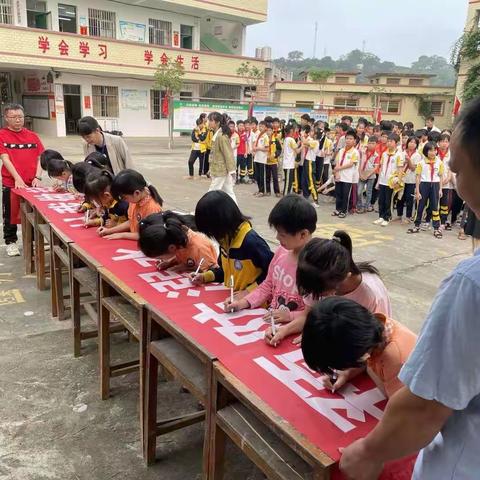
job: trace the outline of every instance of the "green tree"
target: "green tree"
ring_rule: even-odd
[[[288,60],[297,61],[302,60],[304,55],[303,52],[296,50],[295,50],[288,53]]]
[[[181,91],[183,85],[184,67],[178,62],[170,58],[167,63],[158,65],[157,69],[154,75],[154,87],[161,90],[165,91],[165,95],[167,99],[169,107],[169,114],[168,118],[169,126],[169,149],[173,149],[174,144],[173,137],[173,97]]]
[[[311,81],[318,84],[320,91],[320,99],[319,104],[323,103],[323,87],[326,82],[328,78],[332,76],[334,72],[330,70],[311,70],[307,73]]]
[[[264,73],[261,69],[247,61],[248,62],[243,62],[236,72],[238,76],[242,77],[245,81],[248,89],[250,93],[250,96],[253,100],[253,86],[255,88],[261,84],[264,78]]]

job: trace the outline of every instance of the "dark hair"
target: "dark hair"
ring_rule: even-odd
[[[466,150],[476,166],[479,166],[478,154],[480,147],[480,97],[477,98],[467,103],[463,108],[456,122],[456,134],[458,137],[458,143]]]
[[[114,198],[119,199],[124,195],[132,195],[136,190],[141,191],[148,188],[153,199],[161,206],[163,205],[163,200],[160,196],[156,188],[152,185],[148,185],[144,177],[138,172],[132,169],[124,169],[117,174],[114,178],[111,187],[111,193]]]
[[[237,124],[237,126],[241,124],[245,124],[245,121],[241,120],[238,120],[236,124]]]
[[[351,122],[349,123],[353,123],[353,118],[351,116],[345,115],[346,116],[342,116],[341,119],[342,122],[346,122],[344,121],[347,120]]]
[[[278,117],[274,117],[272,120],[272,123],[276,122],[280,123],[280,119]]]
[[[307,122],[310,121],[310,116],[307,114],[303,114],[301,117],[302,120],[306,120]]]
[[[368,141],[370,142],[374,142],[377,143],[378,141],[378,137],[374,135],[373,135],[371,136],[370,136]]]
[[[289,124],[285,126],[285,132],[284,130],[285,136],[289,134],[293,131],[294,131],[295,127],[291,124]]]
[[[407,147],[408,145],[411,141],[415,141],[417,149],[418,147],[420,142],[418,138],[417,137],[413,135],[414,136],[410,136],[407,141]]]
[[[303,295],[311,295],[315,298],[319,298],[324,293],[335,289],[347,276],[350,273],[357,275],[363,272],[371,273],[379,275],[379,271],[368,262],[364,262],[356,264],[353,259],[353,249],[351,237],[345,231],[339,230],[334,232],[333,239],[326,239],[314,238],[308,242],[299,254],[297,272],[297,285],[299,292]]]
[[[400,140],[400,136],[398,134],[392,133],[388,135],[388,140],[392,140],[396,142],[397,144]]]
[[[428,131],[425,129],[420,129],[416,131],[415,132],[415,136],[421,137],[424,136],[428,136]]]
[[[148,257],[154,258],[167,253],[170,245],[174,245],[178,247],[186,247],[188,242],[188,237],[187,233],[189,227],[182,216],[171,211],[167,211],[162,213],[150,215],[141,221],[139,225],[139,238],[138,245],[141,251]]]
[[[258,125],[258,120],[254,117],[253,116],[250,120],[250,123],[253,124]]]
[[[78,122],[78,131],[81,136],[89,135],[90,134],[98,129],[102,130],[98,122],[94,117],[90,116],[83,116]]]
[[[338,125],[342,130],[343,132],[347,132],[350,128],[346,123],[343,122]]]
[[[13,111],[20,110],[24,113],[24,109],[22,105],[17,103],[9,103],[5,105],[3,109],[4,115],[6,115],[8,111]]]
[[[323,130],[319,128],[315,128],[314,131],[314,138],[318,140],[320,140],[321,139],[323,134],[324,134]]]
[[[100,169],[106,169],[110,170],[109,165],[108,159],[106,155],[100,152],[95,151],[90,153],[85,157],[84,162],[88,163],[93,166]]]
[[[295,194],[289,194],[280,200],[274,207],[270,213],[268,219],[269,226],[276,229],[281,228],[289,234],[293,235],[305,229],[312,233],[316,230],[317,216],[315,208],[304,198]]]
[[[431,150],[435,150],[436,152],[436,145],[432,142],[427,142],[423,148],[422,155],[423,153],[424,157],[428,157],[428,152]]]
[[[340,297],[331,296],[314,305],[308,314],[302,336],[302,352],[307,365],[314,371],[328,373],[333,369],[344,370],[364,366],[364,362],[360,360],[364,355],[384,345],[384,326],[369,310],[352,300]]]
[[[218,123],[224,135],[230,136],[230,130],[228,126],[227,121],[228,121],[226,116],[218,112],[211,112],[208,116],[208,120]]]
[[[198,118],[196,121],[196,125],[198,126],[202,124],[203,124],[203,120],[202,118]]]
[[[219,242],[227,238],[233,238],[236,232],[242,223],[249,220],[240,210],[236,203],[229,195],[222,191],[218,190],[214,190],[207,193],[200,199],[196,206],[195,213],[195,222],[199,231],[210,237],[214,238]]]
[[[407,122],[404,124],[404,128],[408,130],[414,130],[414,124],[411,122]]]
[[[446,140],[450,141],[451,137],[448,133],[442,133],[440,136],[439,141],[443,141]]]
[[[310,125],[306,125],[302,127],[302,130],[307,134],[309,134],[310,133],[311,129]]]
[[[63,159],[55,158],[51,158],[47,166],[47,172],[49,177],[56,177],[61,176],[63,172],[67,171],[71,171],[73,166],[72,162]]]
[[[41,153],[40,158],[40,163],[42,170],[47,171],[48,169],[48,164],[51,159],[57,159],[64,160],[64,158],[58,151],[50,149],[46,149]]]
[[[426,121],[430,121],[434,122],[435,120],[434,116],[428,116],[426,119]]]
[[[353,137],[356,142],[358,140],[358,136],[355,130],[354,129],[350,129],[346,132],[345,137],[349,136]]]
[[[428,141],[431,142],[438,143],[439,139],[440,141],[441,133],[436,131],[435,131],[432,131],[428,132]]]
[[[381,129],[386,131],[391,132],[393,129],[393,124],[391,121],[387,120],[382,120],[380,123],[380,125]]]
[[[89,164],[82,162],[78,162],[72,166],[72,182],[75,189],[80,193],[85,194],[85,187],[86,179],[90,173],[98,169]]]
[[[89,173],[86,179],[85,188],[85,194],[87,198],[92,199],[98,199],[102,193],[104,193],[107,189],[111,189],[112,182],[114,177],[113,177],[112,173],[107,170],[99,170],[95,169],[93,172]]]

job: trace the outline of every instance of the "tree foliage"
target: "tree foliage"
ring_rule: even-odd
[[[264,76],[264,71],[257,67],[258,66],[253,65],[248,61],[243,62],[236,72],[238,76],[242,77],[246,83],[251,93],[253,88],[261,84],[263,80]]]
[[[165,64],[160,64],[157,69],[154,75],[154,79],[155,87],[162,90],[165,90],[169,96],[179,93],[181,90],[183,85],[184,67],[178,62],[170,58]]]
[[[310,58],[304,58],[302,53],[298,51],[290,52],[286,58],[282,57],[274,61],[280,67],[290,70],[294,72],[294,78],[298,79],[301,72],[316,70],[345,71],[360,71],[359,80],[364,82],[367,76],[377,73],[426,73],[438,76],[432,79],[432,85],[453,86],[456,81],[456,73],[454,68],[449,64],[445,58],[436,55],[430,56],[422,55],[409,67],[397,66],[394,62],[384,61],[374,54],[356,49],[340,57],[336,60],[329,56],[324,57],[320,59]]]

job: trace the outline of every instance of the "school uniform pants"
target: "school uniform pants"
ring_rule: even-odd
[[[203,156],[203,157],[200,158],[200,168],[199,175],[207,175],[209,172],[209,160],[210,150],[206,150],[206,151]]]
[[[357,190],[357,209],[366,209],[370,206],[372,194],[375,182],[375,177],[365,180],[359,180]],[[365,193],[365,201],[364,198],[364,191]]]
[[[6,245],[13,243],[16,243],[18,239],[17,234],[17,224],[11,224],[11,187],[2,187],[2,203],[3,225],[3,231],[4,241]]]
[[[247,157],[247,173],[250,179],[254,179],[255,178],[254,165],[253,156],[252,154],[248,154]]]
[[[413,218],[413,211],[415,188],[415,184],[407,183],[404,188],[404,192],[402,198],[397,201],[397,213],[398,217],[403,217],[404,211],[406,206],[406,218],[409,219]]]
[[[421,223],[422,217],[427,204],[430,206],[432,214],[432,220],[434,229],[438,229],[440,226],[439,201],[439,196],[440,186],[438,182],[434,183],[430,182],[420,182],[420,189],[421,199],[419,200],[415,220],[415,226],[419,227]]]
[[[453,197],[451,211],[451,221],[452,225],[455,224],[462,209],[464,204],[463,200],[458,194],[456,190],[453,190]]]
[[[315,182],[317,189],[321,186],[322,182],[324,166],[324,158],[322,157],[316,157],[315,162]]]
[[[283,194],[284,196],[291,193],[292,191],[293,184],[295,172],[295,171],[294,167],[290,169],[284,169],[284,175]]]
[[[237,175],[240,179],[244,179],[247,174],[247,168],[248,170],[247,162],[248,160],[246,155],[242,154],[238,154],[237,157]]]
[[[279,181],[278,176],[278,165],[276,164],[266,165],[266,166],[266,193],[271,193],[271,182],[273,182],[273,187],[275,195],[276,194],[280,193]]]
[[[352,188],[352,183],[346,182],[336,181],[335,186],[336,211],[340,213],[347,213],[348,205],[351,192]]]
[[[373,192],[372,193],[371,206],[374,206],[378,198],[379,194],[379,190],[378,190],[374,188]],[[375,178],[375,185],[378,181],[378,175],[376,175]]]
[[[294,193],[300,193],[302,184],[303,172],[303,165],[296,164],[294,172],[293,189]]]
[[[192,150],[190,154],[190,156],[188,162],[189,175],[192,177],[194,176],[194,165],[197,159],[200,159],[199,166],[199,175],[202,175],[202,166],[203,162],[202,160],[205,154],[206,153],[199,151],[201,150]]]
[[[316,189],[314,166],[314,161],[308,160],[304,160],[302,180],[301,183],[302,191],[304,198],[308,199],[311,195],[313,200],[316,201],[318,197],[317,188]]]
[[[449,215],[453,200],[453,195],[454,189],[445,189],[444,187],[443,191],[442,196],[439,203],[440,207],[440,216],[441,224],[444,225],[447,223]]]
[[[379,211],[379,217],[388,222],[391,218],[391,206],[393,191],[391,188],[386,185],[379,185],[378,197]]]
[[[228,174],[228,175],[221,177],[212,177],[210,186],[209,191],[217,190],[221,190],[228,194],[237,204],[236,196],[234,192],[234,181],[232,175]]]
[[[256,179],[257,184],[259,193],[263,193],[263,195],[266,191],[266,169],[267,165],[257,162],[255,162],[254,171],[255,171]]]

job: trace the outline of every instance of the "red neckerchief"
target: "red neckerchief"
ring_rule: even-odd
[[[371,157],[375,155],[375,149],[370,155],[368,150],[367,149],[366,154],[366,159],[363,164],[361,168],[361,171],[364,171]]]
[[[346,154],[354,147],[348,147],[350,148],[345,147],[343,152],[340,164],[340,166],[343,166],[344,160],[345,162]]]
[[[258,147],[258,144],[260,140],[265,134],[266,133],[261,134],[263,133],[259,133],[259,135],[258,135],[255,143],[255,147]]]
[[[391,159],[394,155],[395,157],[396,152],[395,152],[391,154],[387,152],[388,157],[387,164],[385,171],[385,175],[386,174],[388,173],[389,165],[391,161]]]
[[[435,176],[435,158],[432,162],[429,158],[428,160],[429,166],[430,166],[431,182],[433,182],[434,174]]]
[[[448,147],[444,152],[444,154],[441,149],[438,149],[438,154],[441,160],[443,161],[445,157],[446,157],[449,152],[449,151]]]
[[[410,154],[409,152],[411,151],[407,149],[406,151],[405,149],[406,161],[408,167],[408,162],[417,151],[416,149],[412,150]]]

